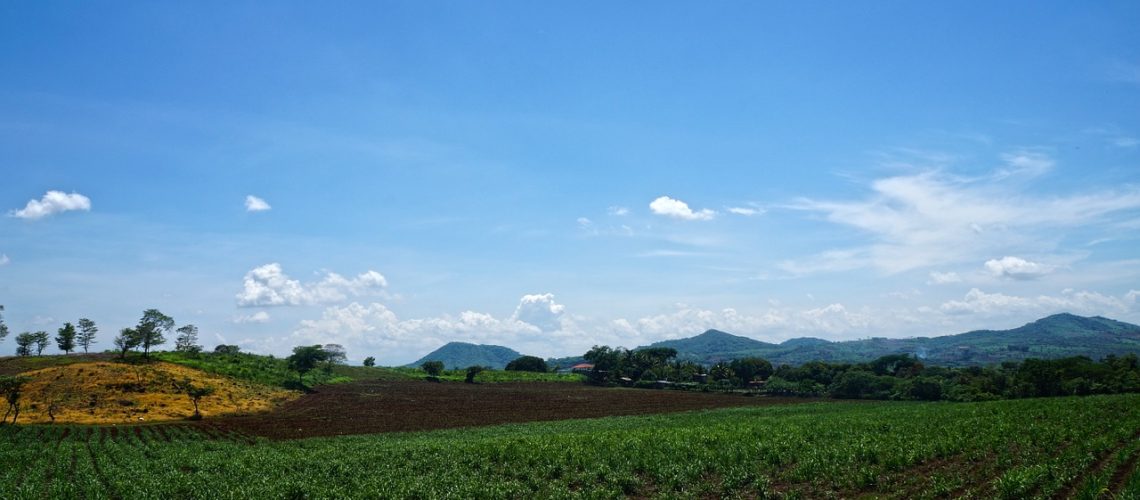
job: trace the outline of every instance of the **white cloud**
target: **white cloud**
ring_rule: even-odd
[[[1008,278],[1018,280],[1030,280],[1038,278],[1051,272],[1053,268],[1038,263],[1011,256],[1006,256],[1000,259],[992,259],[985,262],[985,266],[994,276]]]
[[[246,274],[243,281],[243,290],[236,295],[238,306],[242,307],[259,306],[290,306],[322,304],[339,302],[347,299],[349,295],[356,296],[369,293],[381,293],[387,286],[387,280],[380,273],[370,270],[351,279],[328,271],[320,282],[304,284],[287,276],[278,263],[271,263],[253,269]]]
[[[5,254],[0,254],[0,266],[4,266],[10,263],[11,261],[9,257]]]
[[[607,210],[608,215],[621,216],[627,216],[630,212],[627,207],[619,206],[610,206]]]
[[[1140,146],[1140,139],[1132,137],[1117,137],[1112,140],[1112,144],[1118,147],[1125,148],[1132,148]]]
[[[1075,291],[1068,289],[1062,291],[1060,295],[1042,295],[1035,297],[1025,297],[995,293],[988,293],[973,287],[961,300],[946,301],[939,308],[944,313],[954,315],[970,314],[985,316],[1004,316],[1028,313],[1043,315],[1064,312],[1087,315],[1116,315],[1128,313],[1134,309],[1136,295],[1134,291],[1119,298],[1091,291]]]
[[[272,207],[263,199],[252,195],[247,195],[245,202],[245,207],[248,212],[258,212],[271,210]]]
[[[961,277],[956,272],[939,272],[933,271],[929,273],[930,280],[926,283],[931,284],[942,284],[957,283],[962,281]]]
[[[60,191],[50,190],[39,200],[29,200],[24,209],[13,210],[8,213],[8,217],[13,217],[34,220],[49,216],[58,213],[80,210],[88,212],[91,208],[91,203],[89,198],[81,194],[75,193],[68,194]]]
[[[1017,175],[1033,177],[1049,172],[1055,165],[1055,161],[1049,156],[1043,153],[1030,151],[1021,151],[1013,153],[1007,153],[1002,155],[1002,160],[1007,164],[1005,168],[998,170],[995,175],[998,179]]]
[[[589,218],[583,217],[579,217],[577,220],[578,225],[582,228],[589,228],[594,224]]]
[[[523,295],[512,317],[513,320],[520,321],[537,327],[544,332],[556,331],[562,328],[561,320],[566,308],[562,305],[555,303],[553,294],[548,293],[544,294]]]
[[[975,261],[989,255],[1005,253],[1018,248],[1039,250],[1056,244],[1056,237],[1065,229],[1112,221],[1140,207],[1140,189],[1129,187],[1119,190],[1064,197],[1038,198],[1023,195],[996,181],[965,180],[930,172],[921,174],[880,179],[870,184],[874,194],[866,200],[845,202],[802,200],[788,208],[823,214],[827,221],[861,230],[870,240],[867,244],[853,248],[833,250],[785,264],[784,268],[810,272],[849,269],[872,266],[890,274],[918,268]]]
[[[738,215],[747,216],[752,216],[765,213],[764,211],[759,209],[746,207],[728,207],[726,210],[730,213]]]
[[[715,217],[716,212],[706,208],[698,211],[693,211],[688,204],[680,200],[674,199],[667,196],[661,196],[650,203],[649,207],[654,214],[686,220],[709,220]]]
[[[270,319],[270,315],[265,311],[258,311],[249,315],[241,315],[233,317],[233,323],[238,324],[258,324],[267,323]]]

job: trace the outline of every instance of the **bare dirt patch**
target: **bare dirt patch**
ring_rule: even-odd
[[[226,430],[278,439],[427,430],[537,421],[662,413],[714,408],[801,403],[811,400],[799,398],[783,398],[675,391],[592,387],[578,384],[537,382],[489,384],[435,383],[413,381],[364,381],[320,387],[317,391],[263,414],[212,419],[201,424]]]

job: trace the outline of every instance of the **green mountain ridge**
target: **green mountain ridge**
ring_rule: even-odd
[[[798,365],[812,361],[843,362],[867,362],[888,354],[913,354],[931,364],[951,366],[983,365],[1031,358],[1055,358],[1071,356],[1086,356],[1095,360],[1111,354],[1140,353],[1140,326],[1101,317],[1084,317],[1062,312],[1010,330],[980,330],[947,336],[903,338],[879,338],[834,342],[811,338],[790,339],[780,344],[773,344],[714,330],[690,338],[658,342],[646,347],[670,347],[678,350],[678,357],[707,364],[749,356],[763,357],[775,364]]]
[[[503,369],[509,362],[522,356],[519,352],[506,347],[494,345],[483,345],[460,342],[450,342],[406,366],[417,367],[427,361],[442,361],[446,369],[457,369],[472,366],[482,366],[494,369]]]

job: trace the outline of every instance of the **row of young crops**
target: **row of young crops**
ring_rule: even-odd
[[[1140,451],[1140,394],[970,403],[826,403],[718,410],[667,415],[536,423],[421,433],[376,435],[275,442],[216,432],[208,427],[170,425],[130,428],[39,426],[0,427],[0,483],[4,498],[259,498],[446,497],[450,498],[676,496],[810,497],[871,495],[901,498],[952,496],[1019,498],[1111,494],[1124,498],[1140,498],[1140,475],[1135,470]]]

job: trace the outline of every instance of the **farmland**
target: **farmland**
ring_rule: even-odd
[[[169,498],[520,497],[791,497],[862,496],[896,498],[948,497],[1007,498],[1091,497],[1114,494],[1121,498],[1137,498],[1140,488],[1136,465],[1140,450],[1140,394],[964,403],[844,402],[751,406],[667,414],[567,420],[421,432],[272,440],[233,428],[186,424],[131,427],[9,426],[0,429],[0,484],[7,485],[5,497]]]

